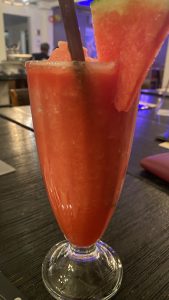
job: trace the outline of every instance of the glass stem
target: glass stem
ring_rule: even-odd
[[[88,247],[78,247],[71,244],[69,244],[68,249],[68,253],[69,257],[70,257],[75,260],[84,261],[89,260],[89,261],[98,259],[99,257],[99,252],[97,248],[97,244],[94,244]]]

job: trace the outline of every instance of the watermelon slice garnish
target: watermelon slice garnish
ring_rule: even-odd
[[[95,0],[92,5],[92,11],[98,57],[99,62],[106,62],[115,61],[118,66],[118,73],[117,88],[114,100],[116,108],[120,111],[128,111],[132,104],[136,99],[140,88],[148,70],[159,50],[163,41],[167,35],[169,30],[169,0]]]

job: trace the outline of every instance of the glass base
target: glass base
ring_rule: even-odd
[[[117,254],[107,245],[99,240],[94,246],[84,248],[80,248],[70,245],[68,241],[64,241],[55,245],[46,256],[42,266],[42,277],[45,285],[50,294],[56,299],[69,300],[73,299],[76,300],[90,299],[105,300],[109,299],[116,294],[120,287],[122,279],[123,271],[121,262]]]

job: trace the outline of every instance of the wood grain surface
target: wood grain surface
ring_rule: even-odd
[[[113,299],[118,300],[169,300],[169,189],[167,184],[141,171],[139,164],[141,158],[148,155],[166,151],[159,147],[155,139],[156,134],[167,129],[167,121],[159,122],[150,116],[138,116],[133,148],[124,188],[117,209],[102,239],[115,249],[121,257],[124,269],[124,276],[122,286],[119,292]],[[11,281],[17,287],[24,293],[28,300],[45,300],[52,299],[43,285],[41,277],[41,265],[45,255],[54,244],[62,240],[63,236],[52,214],[40,173],[34,136],[33,132],[7,120],[0,118],[0,159],[16,168],[16,172],[0,177],[0,269]]]
[[[31,112],[29,104],[24,106],[8,107],[0,108],[0,117],[1,117],[8,120],[13,122],[23,127],[32,131],[33,131],[33,126]]]

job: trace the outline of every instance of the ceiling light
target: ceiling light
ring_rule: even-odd
[[[30,0],[3,0],[4,3],[9,5],[22,6],[29,5],[30,4]]]

